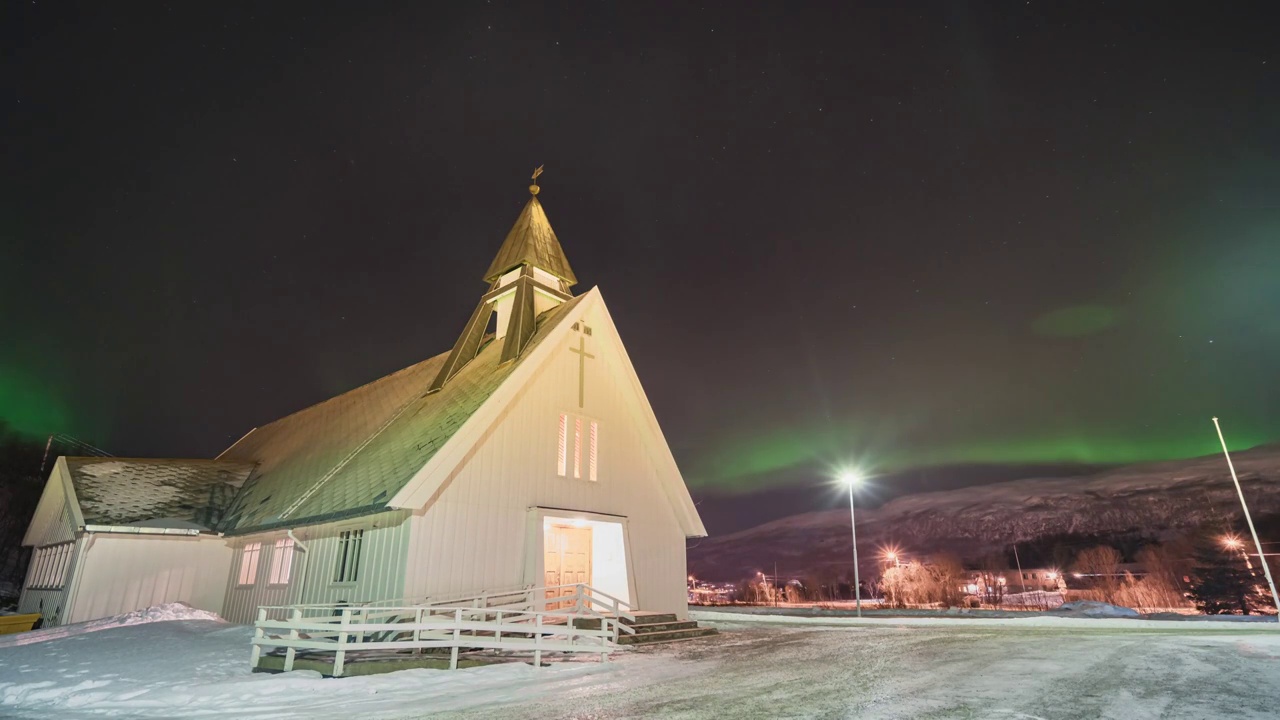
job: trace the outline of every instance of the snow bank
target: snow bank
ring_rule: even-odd
[[[1181,620],[1155,620],[1141,619],[1137,616],[1068,616],[1045,614],[1030,615],[1022,612],[1018,617],[978,617],[962,614],[947,616],[869,617],[780,615],[711,611],[690,612],[690,618],[710,624],[795,624],[835,626],[946,626],[958,629],[981,627],[1012,629],[1029,628],[1100,629],[1173,629],[1186,630],[1186,622]],[[1239,621],[1206,620],[1196,623],[1196,630],[1241,631]]]
[[[1094,618],[1137,618],[1141,615],[1135,610],[1130,608],[1117,606],[1103,602],[1087,600],[1081,600],[1064,603],[1057,608],[1057,610],[1068,614]]]
[[[542,692],[586,682],[585,678],[603,674],[607,685],[618,663],[566,662],[539,669],[520,662],[450,671],[414,669],[379,675],[332,679],[310,670],[279,674],[252,673],[249,666],[251,628],[211,619],[190,619],[202,612],[163,606],[127,616],[115,626],[38,643],[0,649],[0,718],[89,718],[106,716],[171,719],[192,717],[345,720],[349,718],[412,717],[491,704],[509,703],[537,697]]]
[[[160,605],[128,613],[95,620],[0,637],[0,648],[37,643],[114,628],[155,622],[185,620],[222,620],[216,613],[194,608],[184,603],[179,602]]]

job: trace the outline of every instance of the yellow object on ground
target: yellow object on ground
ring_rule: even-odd
[[[33,614],[5,615],[0,615],[0,635],[8,634],[12,634],[30,631],[41,616],[38,612]]]

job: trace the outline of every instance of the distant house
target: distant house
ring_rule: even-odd
[[[575,277],[537,197],[537,186],[483,277],[488,284],[453,349],[249,432],[214,460],[164,459],[58,458],[23,543],[36,549],[19,605],[22,612],[43,612],[47,624],[76,622],[176,600],[213,611],[235,622],[250,622],[260,605],[359,602],[586,583],[641,609],[687,616],[685,541],[706,533],[598,287],[574,296]],[[452,268],[425,266],[423,282],[436,282]],[[405,311],[409,321],[433,310]],[[549,600],[567,591],[547,590]]]
[[[966,570],[966,581],[960,589],[966,594],[977,597],[982,601],[990,603],[999,602],[1005,595],[1028,592],[1059,592],[1066,588],[1063,572],[1050,568],[1024,568],[1020,573],[1017,569],[1000,571],[980,570]]]
[[[1006,574],[1006,579],[1009,585],[1009,592],[1021,592],[1025,586],[1026,591],[1037,591],[1054,592],[1066,589],[1066,583],[1063,572],[1054,568],[1025,568],[1019,573],[1016,569]]]

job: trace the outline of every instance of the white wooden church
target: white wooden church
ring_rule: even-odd
[[[527,203],[484,276],[489,286],[451,350],[253,430],[213,460],[58,457],[23,543],[35,549],[20,601],[20,612],[41,612],[46,625],[73,623],[176,601],[219,613],[232,622],[252,623],[258,607],[306,603],[357,603],[583,582],[641,609],[687,617],[685,541],[706,532],[598,288],[574,296],[576,279],[532,185]]]

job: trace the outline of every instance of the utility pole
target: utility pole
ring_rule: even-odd
[[[1255,544],[1265,576],[1269,585],[1274,602],[1278,612],[1276,620],[1280,621],[1280,597],[1277,593],[1276,587],[1260,541],[1253,523],[1233,464],[1231,460],[1219,422],[1217,417],[1213,417],[1213,422],[1217,431],[1223,451],[1227,461],[1231,476],[1241,502],[1245,518]]]
[[[1011,544],[1015,555],[1015,560],[1019,575],[1023,594],[1026,594],[1025,576],[1022,571],[1018,554],[1016,547],[1016,543]]]

